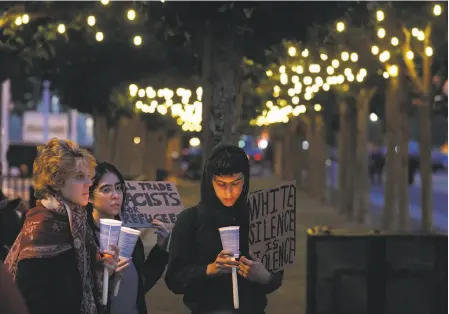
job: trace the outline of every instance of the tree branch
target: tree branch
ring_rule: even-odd
[[[424,93],[424,88],[422,79],[418,76],[415,65],[414,61],[407,58],[407,53],[411,48],[411,36],[410,32],[406,27],[402,26],[402,30],[405,36],[405,41],[403,46],[402,44],[402,56],[405,64],[407,68],[412,81],[416,88],[420,93]]]

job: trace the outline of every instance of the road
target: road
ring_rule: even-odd
[[[448,230],[448,173],[443,171],[432,174],[433,192],[434,222],[434,228],[440,231],[447,232]],[[415,183],[409,187],[410,209],[410,217],[412,218],[414,226],[419,226],[419,222],[421,218],[420,191],[421,187],[421,182],[419,172],[415,176]],[[380,215],[384,201],[384,184],[372,184],[370,189],[371,207],[374,215]],[[335,189],[338,185],[338,166],[335,162],[327,167],[327,183],[335,187]]]

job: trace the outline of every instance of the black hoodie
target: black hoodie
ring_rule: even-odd
[[[197,206],[184,210],[178,217],[171,236],[169,260],[165,281],[169,289],[176,294],[184,294],[184,304],[195,314],[201,314],[221,310],[233,311],[232,279],[230,274],[209,277],[206,273],[207,265],[214,262],[222,247],[218,228],[228,226],[240,226],[240,254],[250,259],[248,238],[249,228],[249,209],[247,199],[249,187],[249,162],[244,151],[234,145],[222,145],[215,148],[204,167],[201,185],[201,200]],[[211,159],[224,149],[231,154],[244,154],[247,161],[243,172],[245,179],[244,187],[240,196],[233,207],[225,207],[217,197],[212,185],[213,174],[209,166]],[[269,284],[264,285],[255,283],[238,276],[240,309],[234,313],[254,314],[263,314],[267,303],[266,295],[278,289],[282,283],[283,273],[282,271],[272,275],[272,279]]]

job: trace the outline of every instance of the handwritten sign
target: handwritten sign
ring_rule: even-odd
[[[163,222],[168,229],[172,229],[176,220],[177,216],[184,208],[178,191],[174,183],[170,182],[142,181],[125,181],[126,191],[124,209],[121,214],[121,218],[123,226],[137,228],[150,228],[152,219],[157,219]]]
[[[296,181],[283,184],[277,187],[253,192],[249,194],[250,212],[249,242],[251,251],[260,259],[268,271],[275,272],[283,269],[286,265],[294,263],[296,254]]]

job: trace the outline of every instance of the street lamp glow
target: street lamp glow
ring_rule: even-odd
[[[314,106],[314,110],[317,112],[321,111],[322,107],[320,104],[315,104]]]
[[[336,28],[338,32],[343,32],[345,29],[345,24],[343,22],[339,22],[336,24]]]
[[[376,13],[377,22],[378,20],[379,22],[384,20],[385,19],[385,15],[383,11],[379,10]]]
[[[189,145],[192,147],[197,147],[199,146],[201,142],[199,138],[195,137],[191,138],[189,141]]]
[[[95,17],[91,15],[91,17],[90,15],[87,19],[87,24],[90,26],[94,26],[96,22],[96,21]]]
[[[133,40],[134,44],[134,45],[139,46],[142,44],[142,37],[138,35],[136,36],[135,36]]]
[[[327,54],[322,53],[321,55],[320,53],[320,56],[321,60],[326,61],[328,58]]]
[[[266,73],[267,77],[271,77],[273,74],[274,73],[270,70],[267,70]]]
[[[133,140],[134,144],[138,145],[136,144],[139,144],[141,142],[141,138],[137,136],[136,138],[135,136]]]
[[[433,14],[436,16],[440,16],[442,12],[442,7],[440,5],[436,4],[433,9]]]
[[[101,0],[101,2],[104,6],[105,5],[109,4],[109,0]]]
[[[377,36],[382,39],[383,38],[386,36],[386,30],[384,28],[380,28],[377,33]]]
[[[391,76],[387,73],[389,72],[384,72],[383,75],[384,78],[387,79]]]
[[[57,31],[61,34],[65,33],[66,29],[65,25],[63,24],[59,24],[57,28]]]
[[[414,27],[412,30],[412,34],[414,37],[418,37],[418,36],[420,32],[418,28]]]
[[[355,53],[351,53],[350,57],[352,62],[357,62],[358,60],[358,54],[354,52]]]
[[[265,139],[260,139],[258,143],[259,150],[260,149],[262,149],[263,150],[267,148],[268,146],[268,141]]]
[[[373,55],[377,55],[379,52],[379,47],[374,45],[373,47],[372,45],[371,51]]]
[[[375,113],[371,113],[370,115],[370,119],[373,123],[374,122],[378,121],[378,117]]]
[[[348,61],[349,59],[349,53],[345,51],[346,52],[342,52],[341,55],[341,59],[344,61]]]
[[[101,32],[97,32],[95,36],[96,40],[99,42],[103,41],[104,37],[104,34]]]
[[[307,57],[309,56],[309,50],[308,49],[304,49],[302,53],[302,56],[306,58]]]
[[[433,51],[432,47],[429,46],[425,48],[425,52],[426,56],[430,57],[431,56],[433,55]]]

